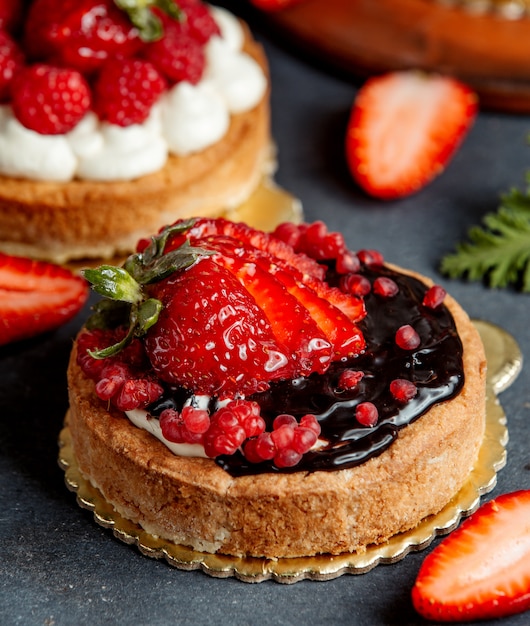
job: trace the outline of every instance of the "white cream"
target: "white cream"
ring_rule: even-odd
[[[158,419],[151,416],[144,410],[136,409],[131,411],[127,411],[126,414],[129,419],[134,425],[147,431],[153,435],[168,447],[172,453],[178,456],[193,457],[200,457],[207,458],[202,445],[198,444],[175,443],[168,440],[164,437]]]
[[[99,122],[94,114],[90,113],[69,133],[62,135],[41,135],[22,126],[15,118],[9,105],[0,105],[0,174],[12,177],[63,182],[76,178],[101,181],[130,180],[163,168],[170,153],[185,156],[204,149],[220,140],[226,133],[230,123],[230,114],[243,112],[252,108],[260,101],[267,87],[267,80],[259,65],[241,49],[244,37],[240,23],[232,14],[222,8],[210,7],[221,31],[221,36],[214,36],[206,45],[207,63],[203,78],[196,86],[182,81],[164,94],[145,123],[124,128]]]

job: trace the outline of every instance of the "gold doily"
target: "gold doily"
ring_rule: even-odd
[[[67,424],[61,433],[59,463],[65,471],[65,480],[69,489],[77,494],[77,501],[80,506],[92,511],[96,522],[112,530],[115,536],[126,543],[136,545],[143,554],[155,558],[163,558],[171,565],[184,570],[200,569],[213,577],[234,577],[247,582],[259,582],[270,579],[283,583],[293,583],[303,579],[328,580],[346,574],[363,574],[379,564],[393,563],[403,558],[411,551],[421,550],[429,545],[436,536],[448,533],[457,526],[461,518],[470,514],[478,508],[480,497],[495,487],[497,471],[505,465],[508,436],[505,414],[496,396],[508,387],[517,376],[522,366],[522,355],[513,337],[499,327],[483,321],[474,321],[485,345],[488,367],[486,433],[477,461],[466,483],[441,512],[427,518],[413,530],[395,536],[383,544],[369,547],[364,554],[350,553],[337,556],[323,556],[272,560],[264,558],[241,558],[199,552],[150,535],[140,527],[118,515],[98,491],[80,474],[71,444],[70,432]]]

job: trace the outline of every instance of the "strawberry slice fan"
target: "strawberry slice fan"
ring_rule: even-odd
[[[456,0],[450,3],[439,0],[379,0],[375,2],[352,2],[345,0],[252,0],[289,43],[356,76],[365,76],[403,69],[420,69],[429,72],[442,72],[460,79],[477,92],[483,107],[521,113],[530,113],[530,1],[483,0],[478,11],[476,0]]]

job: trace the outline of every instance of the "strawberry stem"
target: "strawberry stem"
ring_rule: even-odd
[[[172,18],[178,21],[182,21],[185,17],[184,13],[173,0],[114,0],[115,5],[127,14],[132,24],[138,29],[140,38],[145,42],[152,42],[161,39],[163,35],[163,27],[162,22],[158,16],[151,10],[155,6]]]
[[[94,269],[87,269],[82,272],[95,292],[108,299],[94,305],[94,313],[89,319],[86,325],[92,328],[107,328],[119,325],[128,325],[128,332],[120,342],[106,348],[90,352],[94,358],[101,359],[118,353],[130,343],[133,338],[142,336],[157,322],[163,306],[159,300],[148,297],[142,286],[162,280],[177,271],[185,270],[200,259],[214,253],[202,248],[192,247],[187,239],[177,248],[165,254],[165,248],[170,237],[187,231],[194,224],[194,220],[187,220],[165,228],[157,235],[152,237],[148,246],[141,252],[129,256],[122,267],[104,265]]]

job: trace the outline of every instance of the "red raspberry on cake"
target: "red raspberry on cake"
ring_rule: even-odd
[[[11,86],[13,111],[18,120],[27,128],[42,134],[59,134],[66,133],[73,129],[90,109],[91,97],[89,86],[81,74],[77,71],[43,64],[37,64],[21,70],[13,81]]]
[[[9,101],[11,94],[11,85],[15,75],[22,69],[24,62],[24,56],[20,48],[13,38],[5,31],[0,30],[0,103]]]
[[[165,90],[167,86],[164,78],[152,64],[144,60],[132,58],[117,58],[107,62],[99,74],[94,86],[94,108],[100,119],[119,126],[127,126],[144,122],[150,114],[153,105]]]
[[[129,56],[139,51],[142,45],[138,30],[112,0],[64,0],[60,2],[53,0],[36,0],[31,4],[25,24],[25,44],[32,59],[50,62],[74,69],[89,74],[98,70],[110,58],[118,56]]]

